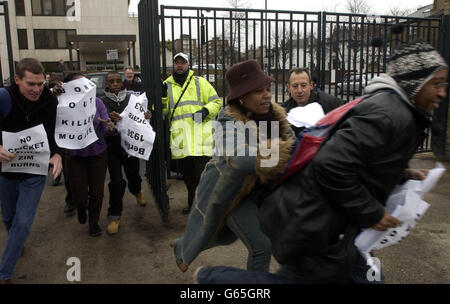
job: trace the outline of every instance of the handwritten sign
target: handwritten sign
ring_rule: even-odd
[[[131,95],[128,105],[121,114],[122,120],[117,125],[117,129],[121,136],[121,145],[129,155],[143,159],[148,160],[152,150],[156,135],[148,119],[145,119],[145,113],[147,110],[148,101],[145,93],[138,97]]]
[[[93,122],[96,111],[96,85],[86,78],[82,78],[63,84],[63,92],[58,98],[57,118],[55,132],[55,140],[59,147],[70,149],[83,149],[99,139],[95,132]]]
[[[40,175],[47,175],[50,156],[50,152],[47,135],[43,125],[41,124],[37,126],[20,132],[13,133],[4,131],[2,132],[3,140],[3,147],[9,152],[17,156],[11,161],[7,163],[2,163],[2,172],[24,173]]]

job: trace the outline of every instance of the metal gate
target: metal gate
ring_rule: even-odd
[[[207,79],[215,88],[220,97],[224,99],[227,94],[225,75],[227,69],[235,63],[247,59],[256,59],[267,73],[276,78],[272,90],[275,101],[281,103],[289,98],[286,87],[288,73],[291,68],[305,67],[310,70],[314,82],[321,90],[347,101],[359,96],[369,79],[385,71],[387,59],[392,49],[400,44],[420,37],[439,49],[443,46],[442,21],[438,18],[413,18],[389,16],[374,16],[338,13],[245,9],[174,6],[160,6],[158,12],[158,1],[141,0],[139,6],[139,15],[142,67],[144,78],[144,87],[149,94],[158,117],[152,119],[159,137],[158,147],[151,156],[158,159],[150,162],[149,171],[152,188],[164,190],[165,180],[157,182],[155,177],[175,177],[170,171],[170,158],[167,139],[163,144],[164,131],[161,113],[161,91],[159,78],[164,79],[171,73],[173,55],[181,51],[189,55],[191,68],[199,75]],[[430,135],[418,151],[431,151]],[[394,33],[399,24],[403,24],[403,29],[399,34]],[[378,40],[378,46],[371,46],[374,40]],[[441,111],[447,111],[446,107],[441,107]]]
[[[0,7],[4,6],[3,7],[3,11],[0,11],[0,16],[3,16],[4,21],[4,25],[7,51],[9,71],[9,77],[10,83],[8,83],[8,85],[11,83],[14,75],[14,64],[12,48],[11,39],[10,25],[9,18],[9,13],[8,2],[6,1],[0,1]],[[3,87],[5,79],[4,78],[2,68],[2,61],[0,56],[0,87]]]

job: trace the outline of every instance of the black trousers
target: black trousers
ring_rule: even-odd
[[[133,194],[137,194],[141,192],[141,184],[142,180],[140,176],[139,168],[140,166],[138,158],[129,156],[126,154],[122,154],[108,153],[108,169],[110,177],[110,181],[108,185],[110,196],[109,202],[108,217],[111,220],[116,220],[120,218],[123,208],[123,198],[126,188],[127,182],[123,179],[122,170],[122,166],[125,173],[128,184],[129,191]]]
[[[179,160],[180,171],[183,176],[183,179],[188,191],[188,206],[191,207],[195,196],[195,192],[200,180],[200,177],[206,165],[211,158],[212,157],[206,156],[189,156]]]
[[[76,208],[88,208],[89,222],[89,226],[93,229],[98,225],[104,194],[104,183],[106,175],[108,156],[107,152],[105,151],[97,156],[83,157],[75,157],[67,156],[68,172],[70,186]]]

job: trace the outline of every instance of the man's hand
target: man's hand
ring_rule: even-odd
[[[400,221],[396,218],[387,213],[385,213],[383,217],[377,224],[372,227],[372,229],[379,231],[384,231],[388,229],[389,228],[394,228],[398,226],[399,223],[400,225]]]
[[[53,166],[52,175],[53,179],[55,179],[61,174],[62,168],[62,159],[60,155],[58,154],[54,154],[52,158],[50,159],[49,163]]]
[[[17,156],[14,154],[10,153],[6,150],[4,149],[2,145],[0,145],[0,163],[7,163],[14,159]]]
[[[113,111],[110,113],[109,114],[110,119],[114,122],[118,122],[122,120],[122,118],[119,113],[118,113],[114,111]]]
[[[404,174],[405,178],[409,179],[418,180],[423,180],[427,177],[429,170],[427,169],[416,169],[406,168]]]
[[[115,126],[113,122],[110,120],[112,119],[104,120],[99,117],[98,116],[98,120],[102,123],[106,124],[108,128],[108,130],[111,134],[112,133],[115,131]]]
[[[209,110],[207,108],[203,107],[202,109],[198,111],[193,114],[193,118],[196,123],[200,123],[204,121],[209,114]],[[201,121],[200,121],[198,117],[202,118],[201,119]]]
[[[62,86],[63,86],[63,82],[59,81],[57,82],[56,82],[52,89],[52,93],[56,96],[60,96],[61,95],[63,91]]]
[[[168,95],[168,86],[166,82],[161,82],[161,87],[162,97],[167,97]]]
[[[150,119],[152,116],[152,114],[150,110],[147,110],[145,113],[145,119]]]

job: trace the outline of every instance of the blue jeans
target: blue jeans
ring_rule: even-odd
[[[16,264],[19,258],[35,217],[36,210],[40,200],[45,184],[46,176],[37,176],[28,178],[21,180],[6,178],[0,174],[0,197],[2,213],[2,218],[8,234],[7,241],[3,253],[0,265],[0,280],[5,280],[11,278]]]
[[[294,266],[281,264],[278,272],[274,274],[262,271],[249,271],[230,267],[220,266],[205,268],[200,270],[197,276],[197,280],[199,284],[306,284],[311,283],[296,270]],[[365,258],[364,259],[359,253],[356,262],[348,278],[348,283],[353,284],[385,284],[385,276],[380,265],[380,271],[379,278],[370,272],[369,277],[374,276],[376,279],[369,281],[367,277],[371,267],[367,265]]]
[[[262,231],[260,227],[258,218],[257,217],[258,209],[255,203],[249,199],[244,199],[229,215],[226,220],[226,225],[244,244],[247,248],[248,252],[247,263],[247,270],[269,271],[272,251],[271,248],[271,243],[269,239]]]
[[[309,281],[295,270],[295,268],[289,265],[280,265],[280,268],[277,273],[272,273],[261,271],[250,271],[231,267],[219,266],[201,269],[197,275],[197,280],[199,284],[308,284],[312,283]]]

